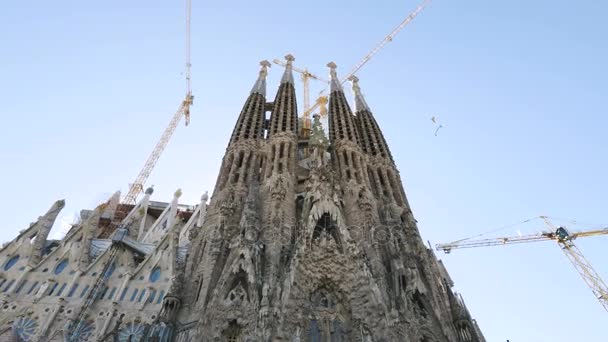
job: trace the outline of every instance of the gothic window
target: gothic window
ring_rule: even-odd
[[[15,293],[19,293],[24,286],[26,285],[27,281],[28,280],[23,280],[25,281],[22,281],[20,285],[17,288],[15,292]]]
[[[51,288],[50,293],[49,291],[48,296],[51,296],[55,290],[57,288],[58,284],[57,282],[53,282],[53,286]]]
[[[150,282],[154,283],[155,282],[159,280],[161,275],[161,271],[160,267],[155,267],[151,272],[149,278]]]
[[[148,300],[148,303],[153,303],[156,296],[156,290],[152,290]]]
[[[18,262],[20,257],[19,255],[14,255],[16,256],[13,256],[6,262],[4,266],[4,270],[7,271],[11,268]]]
[[[139,290],[137,289],[135,289],[132,294],[131,298],[130,299],[131,302],[135,301],[135,299]]]
[[[139,297],[137,301],[140,302],[141,302],[144,297],[146,293],[146,291],[147,290],[143,289],[142,290]]]
[[[14,278],[13,280],[9,281],[5,288],[4,288],[3,292],[7,292],[13,284],[15,282]]]
[[[67,283],[64,283],[60,288],[56,295],[57,296],[61,296],[61,294],[62,294],[64,290],[67,285]]]
[[[227,342],[239,342],[241,341],[240,337],[241,329],[239,325],[233,320],[226,329],[223,334],[224,334],[225,340]]]
[[[129,289],[129,287],[125,287],[122,292],[120,296],[120,301],[123,301]]]
[[[82,292],[81,291],[80,298],[81,298],[86,294],[89,288],[89,285],[86,285]]]
[[[60,263],[57,264],[54,270],[54,273],[57,275],[61,273],[68,265],[69,261],[67,259],[63,259]]]
[[[321,332],[318,321],[313,319],[314,320],[311,320],[309,324],[308,335],[308,341],[313,342],[321,342]]]
[[[343,341],[342,336],[343,333],[342,328],[342,322],[338,320],[334,320],[331,329],[331,333],[330,338],[331,342],[341,342]]]
[[[35,288],[36,288],[39,283],[38,281],[35,281],[33,285],[30,288],[27,293],[27,294],[31,294]]]

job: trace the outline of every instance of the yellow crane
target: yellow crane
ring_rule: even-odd
[[[393,40],[395,36],[417,16],[432,0],[425,0],[419,4],[415,10],[411,13],[382,40],[358,63],[353,67],[349,73],[345,75],[341,82],[343,84],[352,76],[357,72],[377,54],[387,44]],[[311,113],[319,107],[327,103],[327,99],[325,95],[327,87],[320,92],[317,100],[313,106],[303,113],[303,118],[310,117]]]
[[[301,74],[301,76],[303,87],[303,113],[308,113],[309,116],[303,115],[303,129],[308,130],[310,129],[310,101],[309,84],[309,80],[312,79],[324,82],[329,84],[329,81],[310,72],[306,69],[302,69],[292,66],[292,70]],[[278,65],[285,67],[288,64],[278,59],[274,59],[273,62]],[[321,114],[323,117],[326,113],[326,110],[321,109]]]
[[[555,241],[595,296],[606,311],[608,311],[608,287],[603,280],[573,241],[579,238],[604,235],[608,235],[608,228],[599,229],[576,232],[570,232],[565,228],[561,226],[557,227],[545,216],[538,217],[543,220],[550,231],[532,235],[479,239],[466,239],[444,244],[437,244],[435,249],[449,253],[455,249],[516,244],[544,241]]]
[[[143,192],[143,188],[148,178],[165,148],[170,140],[178,125],[182,117],[185,117],[185,125],[188,126],[190,119],[190,107],[193,103],[193,97],[191,87],[191,4],[191,0],[186,0],[186,42],[185,47],[186,61],[185,66],[186,94],[177,111],[173,116],[142,168],[132,184],[129,185],[129,190],[122,202],[126,204],[134,204],[139,194]]]
[[[304,97],[303,112],[302,116],[305,130],[310,128],[310,116],[313,111],[320,107],[319,113],[323,118],[327,113],[326,105],[328,101],[326,94],[327,87],[320,92],[317,99],[312,107],[310,107],[310,101],[309,80],[312,79],[321,81],[327,84],[329,81],[316,75],[311,73],[306,69],[297,68],[292,66],[292,70],[296,71],[302,75]],[[411,13],[379,43],[358,63],[353,67],[349,73],[345,76],[341,82],[343,84],[361,68],[388,43],[392,41],[395,36],[421,12],[432,0],[425,0]],[[287,64],[275,58],[273,62],[284,67]]]

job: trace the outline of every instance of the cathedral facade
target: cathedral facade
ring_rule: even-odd
[[[82,219],[60,240],[48,240],[50,230],[65,202],[57,200],[45,214],[0,249],[0,341],[231,341],[286,341],[337,342],[341,341],[486,342],[442,264],[422,241],[388,145],[360,89],[356,77],[351,78],[355,99],[353,112],[345,96],[333,63],[328,64],[331,78],[326,133],[318,115],[311,123],[298,117],[292,67],[293,56],[286,56],[287,64],[274,100],[266,99],[266,79],[269,62],[264,62],[236,123],[225,154],[211,200],[204,194],[199,205],[179,205],[180,189],[169,203],[151,201],[152,189],[135,205],[121,204],[119,192],[93,210],[82,210]]]

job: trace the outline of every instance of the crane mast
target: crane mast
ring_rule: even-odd
[[[377,54],[381,50],[385,47],[387,43],[391,42],[398,33],[406,26],[420,13],[424,10],[424,8],[430,4],[431,0],[425,0],[419,4],[415,10],[411,13],[379,43],[358,63],[354,66],[348,74],[341,80],[341,84],[343,84],[352,76],[357,72]],[[303,117],[310,117],[310,114],[320,105],[327,102],[326,96],[324,96],[328,88],[325,88],[320,92],[317,100],[313,106],[303,113]]]
[[[555,227],[547,216],[539,216],[551,230],[539,234],[509,237],[503,237],[487,239],[468,239],[442,244],[437,244],[435,249],[449,253],[455,249],[459,249],[492,246],[518,244],[532,242],[547,241],[551,240],[556,241],[562,251],[605,310],[608,311],[608,286],[579,249],[574,242],[575,238],[608,235],[608,228],[589,230],[578,232],[570,232],[563,227]]]
[[[176,129],[182,117],[185,116],[185,125],[188,126],[190,122],[190,107],[193,103],[193,97],[191,87],[191,0],[186,0],[186,33],[185,50],[186,60],[185,67],[186,93],[185,97],[155,146],[136,178],[134,182],[129,185],[129,190],[122,202],[126,204],[135,204],[138,195],[143,192],[143,188],[147,180]]]

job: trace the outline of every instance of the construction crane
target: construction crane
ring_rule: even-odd
[[[304,94],[303,115],[304,129],[310,129],[310,116],[313,111],[320,107],[319,113],[323,118],[327,113],[326,105],[328,101],[326,94],[327,86],[320,92],[317,99],[312,107],[310,108],[309,79],[313,79],[321,81],[327,84],[329,81],[311,73],[306,69],[297,68],[292,66],[292,70],[296,71],[302,75]],[[392,41],[395,36],[419,14],[432,0],[425,0],[411,13],[365,56],[359,63],[355,65],[349,73],[345,76],[341,82],[343,84],[369,61],[388,43]],[[275,58],[273,62],[284,67],[287,64]]]
[[[578,248],[573,241],[579,238],[604,235],[608,235],[608,227],[603,229],[589,230],[578,232],[569,232],[566,228],[554,226],[547,216],[539,216],[551,231],[530,235],[481,239],[466,239],[444,244],[437,244],[435,249],[449,253],[454,249],[459,249],[492,246],[516,244],[544,241],[555,241],[571,263],[606,311],[608,311],[608,287],[600,276]]]
[[[309,80],[312,79],[320,81],[325,83],[329,83],[329,81],[323,78],[311,73],[306,69],[302,69],[292,66],[292,70],[301,74],[301,77],[303,85],[303,113],[305,113],[303,117],[303,125],[305,130],[309,130],[311,121],[310,120],[310,101],[309,84]],[[273,62],[284,67],[288,64],[280,60],[274,58]]]
[[[182,117],[185,117],[185,125],[188,126],[190,121],[190,107],[193,103],[193,97],[191,87],[191,0],[186,0],[186,36],[185,49],[186,61],[185,66],[186,94],[177,111],[173,116],[145,163],[136,178],[134,182],[130,184],[128,193],[124,198],[122,202],[126,204],[135,204],[137,197],[143,190],[144,185],[176,129]]]
[[[340,83],[343,84],[352,76],[357,72],[377,54],[381,50],[390,42],[394,39],[394,37],[418,15],[424,8],[430,4],[431,0],[425,0],[411,13],[381,41],[358,63],[353,67],[349,73],[344,76]],[[327,98],[325,94],[327,91],[327,87],[320,92],[317,100],[313,106],[303,113],[303,118],[310,117],[311,113],[319,107],[327,103]]]

